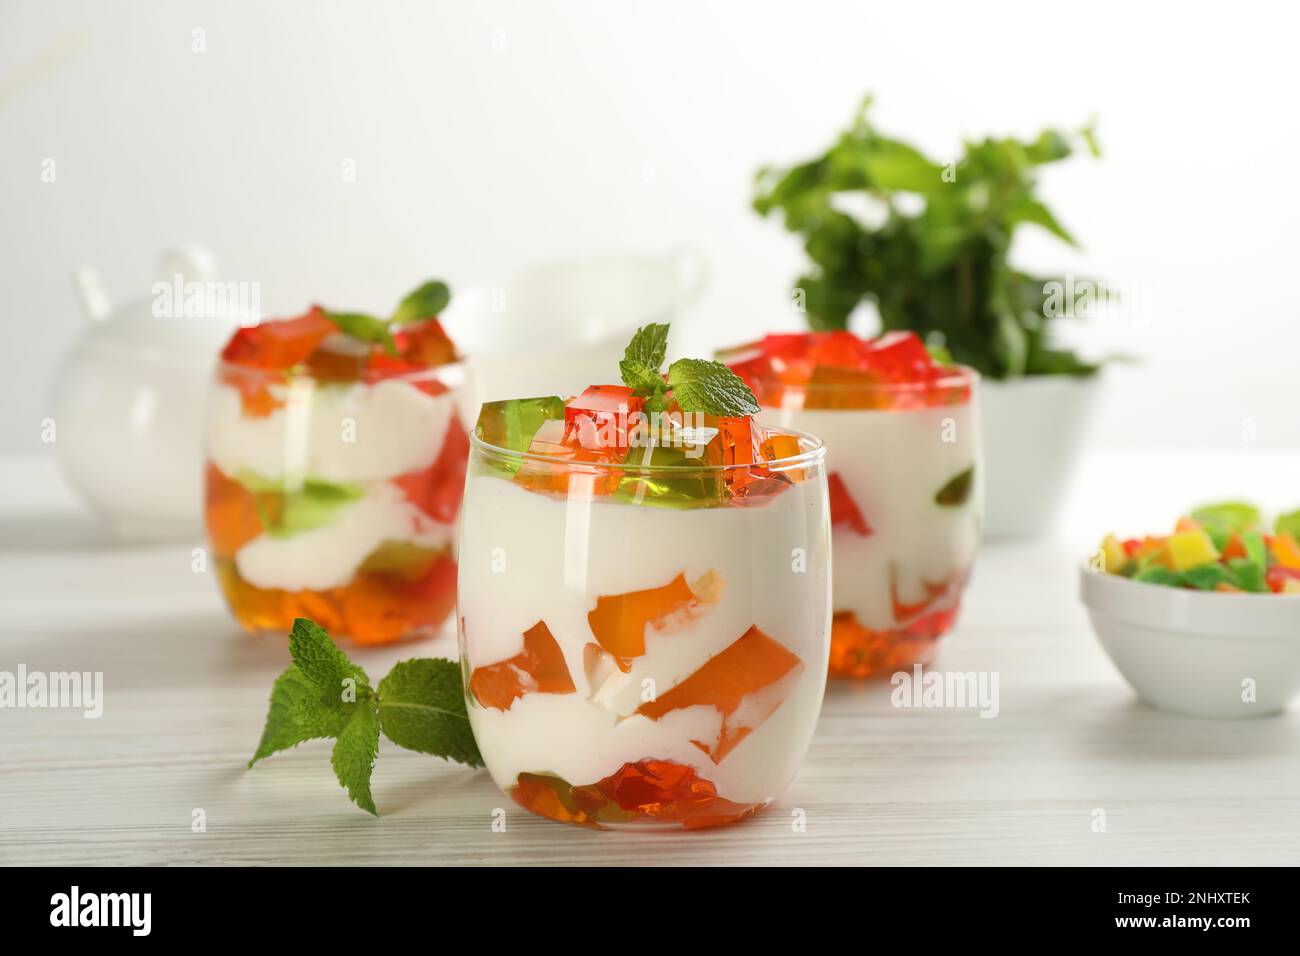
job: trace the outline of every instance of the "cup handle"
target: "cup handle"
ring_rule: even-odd
[[[678,287],[679,305],[684,306],[692,304],[699,299],[708,284],[709,272],[706,255],[695,245],[683,244],[674,248],[668,256],[677,277]]]
[[[73,275],[74,284],[79,294],[83,309],[89,321],[96,322],[106,319],[112,311],[111,301],[104,289],[99,273],[93,268],[86,266],[75,271]]]

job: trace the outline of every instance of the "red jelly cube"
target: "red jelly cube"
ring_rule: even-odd
[[[222,357],[226,362],[268,369],[286,369],[305,361],[324,339],[338,330],[320,307],[313,307],[308,313],[297,318],[267,322],[237,331],[223,351]]]
[[[832,528],[846,526],[862,536],[872,535],[872,530],[848,490],[846,485],[838,472],[831,472],[827,477]]]
[[[625,386],[599,385],[589,387],[581,394],[565,404],[565,442],[590,450],[611,448],[626,452],[629,446],[629,416],[642,412],[644,405],[644,398],[633,395],[633,389]]]
[[[894,381],[929,380],[931,371],[934,367],[933,359],[918,336],[911,331],[892,331],[863,343],[864,367],[881,372],[886,378]]]

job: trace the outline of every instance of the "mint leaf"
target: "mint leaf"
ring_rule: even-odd
[[[726,366],[718,362],[696,359],[683,358],[676,361],[669,367],[668,382],[681,409],[686,412],[698,412],[725,417],[742,417],[756,414],[761,410],[749,386]]]
[[[431,280],[421,285],[406,296],[398,306],[389,322],[395,325],[435,317],[439,315],[450,302],[451,294],[447,284],[438,280]]]
[[[266,723],[257,749],[248,766],[272,754],[311,739],[335,738],[330,762],[339,781],[355,804],[378,816],[370,786],[381,730],[400,746],[476,766],[484,765],[468,721],[460,665],[442,659],[415,659],[398,663],[381,683],[379,695],[372,691],[366,674],[335,645],[324,628],[305,618],[296,619],[288,641],[294,663],[278,677],[273,687]],[[350,678],[354,694],[343,693]]]
[[[389,329],[389,323],[376,317],[362,313],[337,312],[326,310],[324,314],[332,322],[345,334],[364,342],[382,345],[390,355],[397,355],[398,349]]]
[[[666,388],[661,375],[657,368],[642,364],[636,361],[625,358],[619,362],[620,374],[625,385],[634,389],[636,394],[644,396],[650,396]]]
[[[346,789],[350,798],[360,807],[373,815],[378,815],[370,789],[370,781],[378,750],[380,723],[373,701],[367,700],[355,706],[338,736],[331,755],[331,764],[341,785]]]
[[[941,506],[950,507],[964,505],[968,500],[973,486],[974,470],[974,465],[971,465],[944,484],[934,496],[935,503]]]
[[[289,649],[295,665],[316,690],[320,702],[340,711],[344,707],[345,680],[353,679],[357,699],[370,696],[370,682],[364,671],[352,663],[330,638],[326,630],[311,620],[298,618],[294,622],[289,638]]]
[[[482,766],[483,761],[475,742],[468,720],[460,667],[452,661],[443,659],[414,659],[398,662],[378,686],[379,718],[384,735],[403,748],[454,760],[473,766]]]
[[[625,350],[624,361],[652,370],[653,374],[657,375],[665,359],[667,342],[670,325],[665,323],[652,323],[638,329]]]
[[[669,324],[652,323],[638,329],[626,348],[623,359],[619,363],[620,373],[625,385],[634,389],[635,394],[646,398],[646,412],[663,411],[663,395],[667,388],[660,371],[665,357]]]
[[[320,702],[317,687],[295,666],[291,666],[278,677],[273,687],[264,731],[256,753],[248,763],[249,767],[273,753],[292,748],[307,740],[336,737],[347,719],[341,712],[331,710]]]

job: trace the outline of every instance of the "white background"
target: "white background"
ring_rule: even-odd
[[[1045,175],[1044,196],[1086,247],[1078,254],[1026,233],[1015,252],[1022,265],[1097,275],[1139,292],[1145,311],[1076,330],[1090,349],[1136,352],[1143,363],[1112,373],[1094,439],[1099,447],[1151,447],[1300,445],[1300,295],[1294,282],[1300,141],[1295,20],[1278,5],[786,3],[87,3],[3,2],[0,35],[0,398],[0,451],[39,451],[50,374],[83,322],[68,274],[81,263],[100,268],[115,299],[147,295],[159,251],[178,240],[200,239],[216,252],[225,278],[261,282],[263,311],[289,314],[312,300],[378,309],[429,274],[459,283],[488,282],[547,257],[614,251],[662,252],[684,239],[703,247],[713,264],[713,286],[692,317],[718,345],[794,324],[786,293],[802,262],[797,242],[747,207],[755,167],[804,158],[827,145],[867,90],[876,93],[879,125],[947,160],[963,135],[1034,134],[1041,125],[1076,125],[1098,114],[1103,160],[1078,159]],[[42,161],[56,159],[57,182],[41,182]],[[343,160],[355,161],[356,183],[342,182]],[[205,30],[206,52],[193,52],[194,29]]]

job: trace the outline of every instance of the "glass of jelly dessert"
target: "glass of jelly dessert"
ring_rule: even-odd
[[[355,336],[357,315],[334,317],[318,306],[299,318],[267,322],[237,332],[223,352],[211,400],[206,438],[205,514],[212,559],[231,613],[247,631],[287,633],[296,617],[311,618],[333,633],[367,645],[433,635],[455,607],[455,535],[468,453],[468,436],[462,421],[463,365],[434,315],[412,316],[390,329],[385,345]]]
[[[480,751],[496,783],[523,807],[551,819],[594,828],[698,828],[741,820],[777,797],[792,780],[807,750],[819,713],[825,684],[830,624],[830,515],[821,442],[791,429],[764,429],[748,416],[722,417],[671,410],[646,416],[641,398],[626,386],[592,386],[574,398],[545,397],[484,404],[472,437],[461,530],[458,605],[461,654],[469,716]]]
[[[813,433],[825,441],[834,545],[831,675],[860,678],[882,676],[932,659],[937,640],[952,628],[980,539],[982,500],[981,437],[976,393],[978,375],[968,368],[937,363],[914,333],[893,331],[871,340],[844,331],[774,334],[719,356],[748,384],[763,407],[763,420]]]

